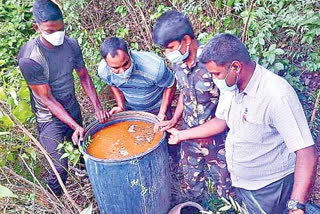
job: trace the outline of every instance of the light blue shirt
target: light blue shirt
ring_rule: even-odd
[[[157,113],[161,105],[164,90],[173,86],[175,80],[172,71],[167,66],[164,59],[150,52],[138,51],[131,51],[130,54],[131,58],[131,62],[133,65],[133,70],[131,74],[128,78],[124,78],[120,77],[111,71],[104,59],[99,63],[98,72],[99,77],[108,85],[117,87],[123,94],[125,99],[126,110],[136,110]]]

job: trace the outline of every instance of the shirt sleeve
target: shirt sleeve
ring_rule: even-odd
[[[34,85],[47,84],[48,84],[48,80],[45,74],[44,75],[44,70],[42,66],[40,64],[33,60],[29,58],[20,58],[19,61],[19,67],[24,77],[28,84]]]
[[[219,99],[217,107],[215,114],[216,117],[220,119],[228,121],[227,120],[227,115],[231,106],[231,103],[233,98],[233,94],[230,92],[219,92],[221,93]]]
[[[155,84],[160,87],[168,88],[172,87],[175,81],[175,78],[172,72],[165,63],[164,60],[161,60],[158,73],[156,78],[155,80]]]
[[[104,59],[102,59],[99,64],[98,69],[98,75],[107,85],[111,86],[115,86],[115,84],[113,84],[111,80],[111,76],[108,70],[107,65],[107,64]]]
[[[73,66],[75,70],[76,69],[85,68],[85,64],[83,58],[82,52],[80,47],[77,41],[77,40],[72,39],[71,45],[73,50],[74,56]]]
[[[279,97],[273,98],[270,112],[271,122],[276,129],[284,140],[290,152],[294,152],[301,149],[308,147],[314,144],[308,124],[301,104],[295,92],[293,92],[286,96]]]

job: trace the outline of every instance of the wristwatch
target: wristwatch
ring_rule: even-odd
[[[293,211],[299,209],[303,210],[304,212],[305,210],[305,205],[301,203],[300,204],[297,200],[291,199],[287,202],[287,210],[289,211]]]

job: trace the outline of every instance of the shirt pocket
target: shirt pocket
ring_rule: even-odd
[[[242,141],[247,142],[259,143],[262,142],[262,138],[264,129],[263,118],[258,112],[251,112],[249,113],[244,113],[241,115],[240,122],[240,130],[241,130],[239,134]]]

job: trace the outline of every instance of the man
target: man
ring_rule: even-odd
[[[214,135],[220,133],[228,127],[230,128],[226,141],[226,156],[233,186],[236,187],[237,197],[245,203],[250,213],[263,213],[278,214],[284,213],[298,214],[303,213],[307,199],[315,178],[317,158],[316,150],[302,107],[294,90],[285,80],[261,66],[251,60],[247,48],[238,38],[229,34],[221,34],[213,37],[211,41],[206,45],[200,58],[212,76],[215,83],[224,94],[217,108],[216,117],[204,124],[193,129],[180,131],[173,129],[169,130],[172,134],[169,141],[173,144],[189,139]]]
[[[51,156],[54,160],[54,164],[63,181],[66,182],[67,176],[67,159],[59,159],[64,152],[59,153],[56,149],[57,145],[65,139],[70,140],[71,136],[75,145],[80,137],[82,140],[84,133],[79,105],[76,99],[75,94],[74,81],[72,73],[73,69],[75,69],[80,79],[80,81],[94,108],[96,118],[101,122],[105,122],[108,115],[102,108],[83,60],[81,51],[77,41],[69,38],[65,34],[63,19],[61,11],[54,3],[49,0],[37,0],[33,6],[33,15],[35,19],[34,29],[40,34],[40,36],[26,43],[21,49],[18,56],[19,64],[22,73],[28,84],[30,91],[32,108],[36,116],[37,128],[40,142]],[[62,194],[61,188],[56,177],[51,170],[49,175],[46,179],[49,186],[56,195]]]
[[[117,106],[113,108],[109,112],[110,115],[126,110],[133,110],[144,111],[155,114],[162,120],[171,114],[169,108],[175,92],[175,81],[174,76],[170,70],[166,65],[164,60],[153,53],[140,51],[128,51],[126,43],[122,39],[115,37],[107,38],[101,45],[100,52],[103,58],[99,64],[98,73],[101,79],[105,81],[109,86],[116,101]]]
[[[199,44],[195,37],[191,24],[187,17],[177,11],[168,11],[157,20],[153,30],[153,37],[156,44],[161,46],[167,59],[173,63],[173,68],[177,81],[177,87],[180,93],[176,110],[172,119],[168,121],[163,121],[156,125],[155,129],[159,128],[163,131],[167,130],[175,126],[182,116],[182,129],[186,130],[204,123],[214,117],[219,95],[218,90],[212,82],[210,75],[203,64],[199,62],[198,57],[201,51]],[[199,201],[203,200],[205,185],[205,167],[207,166],[214,180],[215,186],[220,197],[230,193],[231,184],[225,161],[223,135],[219,136],[202,138],[184,141],[181,143],[179,164],[183,173],[183,182],[182,187],[187,199]]]

